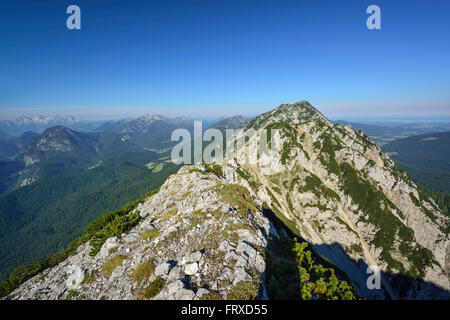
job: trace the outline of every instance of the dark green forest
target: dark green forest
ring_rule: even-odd
[[[383,151],[387,152],[397,165],[405,170],[413,179],[416,183],[426,187],[434,191],[443,193],[450,194],[450,174],[449,170],[450,166],[450,132],[437,133],[421,135],[395,140],[387,144],[382,147]]]

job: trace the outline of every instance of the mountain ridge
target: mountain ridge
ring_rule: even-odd
[[[69,127],[74,130],[83,131],[89,131],[98,127],[101,122],[97,121],[85,121],[71,115],[60,115],[58,114],[54,116],[46,116],[42,115],[30,117],[31,116],[19,116],[12,120],[4,120],[0,121],[0,130],[11,136],[18,136],[27,131],[32,131],[40,133],[51,127],[59,125]]]
[[[219,120],[215,122],[208,126],[208,128],[213,128],[218,129],[224,132],[225,132],[226,129],[237,129],[241,127],[249,120],[246,117],[238,115],[234,115],[236,116],[227,117]]]
[[[207,242],[213,239],[210,233],[220,227],[215,219],[222,219],[228,212],[246,219],[264,219],[270,210],[292,231],[308,242],[314,252],[327,259],[348,276],[358,294],[371,299],[449,299],[449,264],[450,242],[448,236],[450,218],[444,215],[432,199],[423,195],[408,175],[395,166],[394,162],[361,131],[355,131],[350,127],[332,123],[306,101],[294,104],[285,104],[246,123],[242,128],[253,128],[256,132],[235,155],[234,159],[218,163],[182,167],[178,173],[169,177],[158,192],[137,206],[129,215],[139,214],[143,221],[137,226],[95,245],[97,249],[89,259],[87,253],[94,248],[92,240],[83,244],[74,256],[28,281],[13,292],[10,299],[42,298],[61,299],[74,290],[78,295],[90,298],[102,298],[95,290],[100,289],[104,298],[198,299],[207,294],[217,293],[216,298],[229,296],[241,281],[252,288],[257,283],[265,283],[266,279],[254,278],[245,270],[246,275],[234,268],[224,274],[224,279],[231,279],[232,283],[222,287],[200,286],[211,274],[198,271],[204,253],[195,251],[200,260],[190,261],[185,250],[179,247],[190,240],[177,244],[165,241],[170,233],[185,230],[186,234],[175,233],[184,239],[185,234],[195,235],[195,225],[200,226],[200,235],[208,234],[198,249],[206,246],[215,253],[217,246]],[[366,284],[368,266],[380,268],[382,275],[382,289],[370,290]],[[154,267],[148,266],[148,278],[143,282],[134,283],[130,277],[148,257],[151,254]],[[268,131],[275,132],[272,146],[278,145],[280,153],[273,150],[259,154],[260,137]],[[225,255],[243,251],[252,257],[252,269],[261,257],[249,248],[241,250],[224,244]],[[303,299],[316,292],[317,283],[300,282]],[[264,258],[256,269],[260,276],[270,266]],[[75,287],[59,280],[65,273],[76,283]],[[156,285],[158,289],[155,295],[145,295],[146,290],[154,291]],[[267,297],[259,292],[253,291],[252,297]],[[42,292],[42,287],[51,287],[53,293]],[[152,249],[147,255],[141,251],[149,245]],[[108,273],[103,266],[115,262]],[[92,282],[83,282],[95,271]],[[203,190],[190,198],[192,190]],[[256,156],[256,162],[248,162],[250,156]],[[219,208],[222,204],[229,208],[222,212]],[[178,271],[172,278],[170,274],[175,267]],[[135,249],[131,245],[135,240],[139,244]],[[197,294],[200,287],[204,290],[201,296]],[[158,252],[160,240],[164,249]],[[213,229],[201,229],[211,224]],[[219,280],[220,272],[212,279]],[[148,231],[150,239],[142,234]],[[239,234],[238,243],[243,240]],[[160,252],[171,253],[166,256]]]
[[[230,162],[236,165],[242,165],[255,185],[259,186],[258,195],[268,203],[281,215],[299,228],[303,237],[310,242],[319,244],[332,241],[336,236],[340,237],[346,253],[356,260],[376,261],[383,271],[405,273],[412,272],[414,277],[433,278],[434,282],[448,289],[448,258],[450,250],[448,236],[448,219],[432,201],[421,197],[417,188],[408,176],[396,167],[394,163],[366,136],[360,131],[353,131],[350,126],[335,125],[319,116],[302,122],[295,119],[298,124],[289,124],[279,121],[281,117],[271,118],[263,115],[252,120],[252,127],[258,131],[246,145],[247,150],[238,152],[236,159]],[[262,129],[278,129],[282,131],[273,142],[281,147],[281,156],[275,153],[260,156],[256,165],[249,163],[247,156],[257,154]],[[428,262],[423,265],[421,261],[425,256],[429,256],[432,250],[440,263]],[[416,250],[425,250],[422,255],[415,252],[416,240],[420,243]],[[394,224],[393,235],[389,235],[387,227]],[[403,239],[397,237],[394,232],[399,232]],[[270,163],[269,168],[265,168],[264,163]],[[329,230],[325,234],[319,230]],[[413,288],[420,292],[421,288]],[[412,258],[415,262],[407,261]],[[351,236],[354,231],[356,237]],[[435,233],[434,237],[428,233]],[[347,233],[347,228],[352,231]],[[423,230],[430,228],[428,232]]]
[[[9,295],[7,299],[177,299],[185,300],[212,299],[267,299],[269,295],[288,295],[292,297],[353,299],[358,297],[354,288],[346,282],[340,271],[306,250],[305,243],[290,242],[286,237],[286,232],[278,227],[261,212],[261,204],[248,187],[248,183],[237,174],[232,167],[222,166],[221,175],[206,165],[183,166],[178,172],[167,179],[158,192],[128,209],[126,216],[135,221],[127,233],[110,237],[111,233],[103,237],[101,242],[93,246],[93,241],[84,240],[66,261],[44,270],[41,275],[30,279]],[[294,284],[280,288],[277,281],[284,281],[282,276],[296,277],[279,271],[279,265],[288,263],[289,268],[297,268],[296,263],[302,263],[302,259],[297,261],[289,254],[291,245],[299,257],[306,253],[305,266],[318,283],[310,282],[311,290],[318,288],[312,295]],[[275,250],[285,250],[285,258],[278,260]],[[322,285],[323,279],[331,281],[329,287]],[[272,256],[272,262],[265,261],[268,255]],[[308,263],[318,268],[307,267]],[[91,229],[98,225],[93,223]]]

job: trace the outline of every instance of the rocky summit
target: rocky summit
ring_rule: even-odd
[[[397,167],[393,161],[361,131],[355,131],[348,125],[333,124],[306,101],[293,104],[285,104],[272,111],[251,120],[245,126],[255,129],[256,133],[237,154],[231,164],[241,167],[259,199],[287,221],[291,228],[313,245],[314,251],[330,259],[349,276],[362,295],[371,298],[422,298],[448,298],[450,263],[449,218],[436,204],[434,200],[424,196],[406,173]],[[375,266],[382,271],[383,290],[368,290],[366,283],[368,266]],[[272,142],[280,151],[258,154],[261,134],[277,129]],[[254,155],[258,157],[249,162],[249,157]]]
[[[351,127],[332,123],[306,101],[293,104],[285,104],[244,124],[243,129],[253,128],[255,132],[231,160],[219,163],[185,166],[168,178],[158,191],[141,202],[126,214],[133,223],[130,228],[114,226],[114,237],[109,224],[97,231],[97,238],[84,239],[74,252],[61,262],[38,273],[8,295],[7,299],[261,299],[269,298],[330,299],[449,299],[450,243],[448,234],[450,219],[431,198],[425,196],[409,177],[361,131],[354,131]],[[375,289],[368,286],[369,270],[381,270],[381,286]],[[260,153],[261,135],[274,131],[270,150]]]

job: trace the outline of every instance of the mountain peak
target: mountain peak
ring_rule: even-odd
[[[19,116],[12,120],[6,120],[0,121],[0,129],[6,133],[13,136],[18,136],[23,133],[27,131],[32,131],[40,133],[46,129],[55,126],[59,125],[68,126],[73,126],[84,122],[74,116],[70,115],[64,115],[56,114],[58,115],[50,116],[41,115],[33,116],[24,116],[26,115]]]
[[[291,104],[290,103],[282,104],[271,112],[273,116],[279,116],[286,117],[294,123],[299,123],[318,118],[321,118],[323,121],[328,119],[313,106],[307,101],[301,99],[301,101]]]
[[[156,114],[146,114],[140,118],[144,119],[142,120],[153,121],[162,120],[166,120],[166,118],[160,115]]]
[[[58,125],[48,128],[42,133],[41,137],[50,138],[58,138],[71,136],[75,136],[76,132],[72,130],[67,127],[61,125]]]
[[[63,126],[59,125],[47,129],[40,135],[30,139],[20,153],[19,158],[24,160],[27,166],[29,165],[51,157],[56,153],[76,151],[80,154],[89,155],[96,152],[92,146],[92,137],[88,134],[75,131]]]
[[[236,129],[241,127],[247,120],[248,119],[243,116],[239,115],[234,115],[234,116],[217,120],[217,121],[210,126],[210,128],[215,128],[220,130],[231,129]]]
[[[246,129],[253,128],[255,129],[264,127],[267,124],[271,122],[286,122],[292,124],[297,124],[311,120],[316,119],[320,119],[323,121],[329,121],[326,117],[308,102],[304,100],[291,104],[289,103],[282,104],[276,108],[257,117],[249,121],[245,126]]]

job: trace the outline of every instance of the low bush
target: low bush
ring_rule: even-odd
[[[153,261],[144,261],[136,267],[133,273],[133,278],[135,282],[139,283],[149,278],[152,273],[154,272],[155,268]]]
[[[145,297],[146,299],[150,299],[154,297],[160,292],[164,285],[164,280],[160,277],[158,277],[146,287],[145,292]]]

